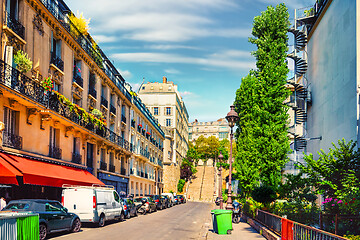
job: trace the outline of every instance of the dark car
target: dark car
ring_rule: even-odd
[[[178,196],[174,196],[174,204],[177,205],[179,204],[179,201]]]
[[[166,195],[161,195],[161,197],[165,199],[165,204],[166,208],[168,208],[172,207],[172,205],[170,197]]]
[[[1,211],[14,211],[18,212],[25,211],[31,211],[39,214],[39,232],[40,240],[45,239],[48,234],[52,232],[67,231],[78,232],[81,228],[81,223],[79,217],[73,213],[69,213],[67,209],[62,206],[60,202],[52,200],[32,199],[25,199],[23,200],[16,200],[10,201],[6,207]]]
[[[121,198],[122,203],[123,203],[125,215],[125,217],[129,219],[129,218],[133,216],[137,216],[137,209],[135,204],[133,200],[134,199],[128,198]]]
[[[157,209],[163,210],[162,209],[166,208],[165,199],[163,198],[159,195],[150,195],[150,196],[154,201],[156,203]]]
[[[156,211],[157,211],[157,207],[155,201],[150,197],[142,197],[141,200],[145,203],[146,211],[150,213]]]
[[[182,195],[177,195],[178,202],[181,203],[185,203],[186,201],[184,196]]]

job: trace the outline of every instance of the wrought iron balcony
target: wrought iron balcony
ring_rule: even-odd
[[[104,170],[107,171],[107,163],[106,163],[102,161],[100,161],[100,170]]]
[[[116,114],[116,109],[110,102],[110,112],[114,114],[115,116]]]
[[[126,169],[125,168],[121,168],[121,172],[120,170],[121,175],[126,175]]]
[[[109,171],[111,172],[115,172],[115,165],[111,164],[109,164]]]
[[[101,104],[107,108],[108,108],[108,101],[105,97],[101,96]]]
[[[53,158],[60,159],[61,159],[62,155],[62,149],[59,148],[54,146],[49,146],[49,156]]]
[[[81,87],[83,87],[83,80],[81,76],[79,74],[75,73],[74,72],[73,81],[76,83]]]
[[[16,149],[22,149],[22,137],[8,132],[3,131],[3,145],[7,147],[15,148]]]
[[[17,20],[13,17],[7,11],[5,12],[6,16],[6,23],[7,27],[8,27],[15,33],[20,37],[23,39],[25,39],[25,27]]]
[[[83,163],[82,162],[82,155],[81,155],[78,153],[73,153],[72,156],[72,162],[79,164]]]
[[[121,119],[122,122],[126,123],[126,118],[124,114],[122,114]]]
[[[144,177],[145,176],[144,172],[141,172],[141,175],[139,176]]]
[[[134,129],[135,127],[135,123],[136,123],[134,119],[132,119],[131,121],[131,125]]]
[[[96,99],[97,97],[97,90],[96,92],[95,88],[89,88],[89,92],[88,90],[89,95],[90,95]]]
[[[62,71],[64,71],[64,62],[62,60],[59,56],[57,56],[55,52],[51,52],[51,58],[50,63],[53,64]]]

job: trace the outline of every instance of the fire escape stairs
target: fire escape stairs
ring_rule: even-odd
[[[288,32],[290,32],[294,34],[295,40],[295,48],[300,51],[304,50],[305,47],[307,42],[307,36],[304,30],[294,29],[296,28],[292,27],[288,29]]]
[[[287,55],[287,56],[292,59],[294,60],[295,64],[295,74],[297,74],[301,76],[305,74],[307,70],[308,65],[307,64],[306,60],[296,55],[295,52],[293,52]]]
[[[305,99],[307,98],[308,94],[307,88],[301,83],[296,83],[295,81],[295,77],[292,78],[287,80],[287,83],[293,86],[296,93],[296,96],[300,98]]]

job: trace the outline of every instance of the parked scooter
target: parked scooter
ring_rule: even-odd
[[[234,223],[239,223],[240,221],[240,216],[241,204],[239,202],[235,201],[234,200],[232,204],[233,208],[232,221]]]
[[[147,209],[146,202],[145,200],[142,200],[142,203],[137,210],[138,213],[144,215],[147,213]]]

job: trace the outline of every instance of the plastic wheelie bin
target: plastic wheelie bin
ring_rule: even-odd
[[[231,234],[232,226],[232,211],[230,210],[217,209],[211,211],[213,222],[213,229],[215,233],[223,235],[226,234]]]

